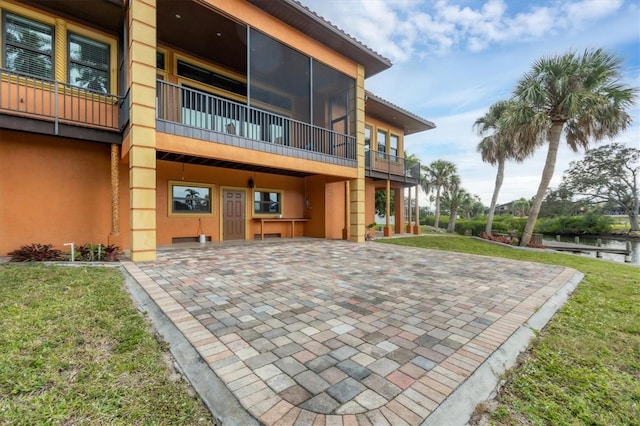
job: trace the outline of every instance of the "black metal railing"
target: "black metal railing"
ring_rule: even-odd
[[[10,114],[54,122],[54,134],[58,134],[58,124],[66,124],[110,130],[120,131],[128,119],[128,107],[124,98],[70,85],[62,82],[36,77],[21,73],[0,68],[0,113]]]
[[[295,120],[200,91],[170,83],[163,80],[157,80],[157,99],[156,116],[158,120],[176,123],[190,127],[263,142],[351,160],[356,160],[356,138],[324,128]],[[220,138],[215,142],[228,143],[229,138]]]
[[[417,184],[420,180],[420,163],[400,157],[373,150],[365,149],[365,170],[368,172],[376,172],[385,174],[398,180],[398,178],[403,181]]]

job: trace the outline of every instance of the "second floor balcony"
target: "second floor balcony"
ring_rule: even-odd
[[[200,91],[164,81],[157,80],[157,104],[156,109],[157,131],[197,139],[293,157],[352,167],[357,166],[355,137],[296,120]]]
[[[128,103],[125,97],[107,94],[53,80],[46,79],[0,68],[0,128],[25,131],[107,143],[121,143],[123,129],[128,120]]]
[[[373,150],[365,150],[365,175],[370,178],[382,180],[389,180],[402,183],[409,186],[420,184],[420,163],[418,162],[395,156],[386,153]]]

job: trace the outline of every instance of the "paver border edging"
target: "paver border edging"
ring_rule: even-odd
[[[445,424],[449,426],[466,425],[471,417],[478,403],[489,399],[500,383],[501,377],[506,371],[515,365],[518,357],[527,347],[536,334],[534,330],[539,331],[550,321],[553,316],[566,302],[571,294],[584,277],[582,273],[573,269],[566,268],[562,275],[566,273],[573,273],[566,279],[566,283],[561,287],[521,326],[481,365],[474,372],[471,376],[460,385],[422,422],[421,426],[437,426]],[[456,417],[452,418],[451,413],[455,413]]]
[[[176,361],[186,380],[191,384],[219,424],[240,424],[248,426],[259,424],[254,417],[249,414],[221,380],[204,361],[198,352],[177,327],[172,322],[131,274],[129,267],[138,268],[131,262],[121,262],[121,270],[132,298],[140,309],[150,319],[157,331],[169,345],[170,352]]]

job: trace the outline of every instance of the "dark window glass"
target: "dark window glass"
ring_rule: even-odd
[[[384,159],[388,158],[386,156],[387,151],[386,142],[386,136],[387,136],[386,132],[382,131],[383,130],[378,130],[377,135],[377,144],[378,158]]]
[[[355,80],[320,62],[313,61],[313,79],[312,83],[313,91],[313,124],[323,128],[330,129],[342,134],[354,135],[355,127],[355,101]]]
[[[398,147],[399,139],[397,135],[390,135],[390,144],[389,153],[391,157],[391,159],[396,160],[398,155]]]
[[[160,52],[157,52],[156,55],[156,66],[158,69],[165,70],[165,54]]]
[[[190,185],[172,185],[172,213],[212,214],[211,195],[211,188],[207,187],[202,187]]]
[[[110,49],[109,45],[74,34],[69,33],[69,83],[74,86],[85,88],[107,94],[110,90],[109,78],[110,64]]]
[[[364,138],[365,150],[369,150],[371,146],[371,140],[372,132],[372,128],[368,126],[365,126],[364,134]]]
[[[251,84],[249,93],[251,105],[263,109],[276,113],[286,115],[292,118],[306,123],[310,123],[310,59],[305,55],[257,31],[252,29],[250,35],[250,68]]]
[[[4,17],[4,30],[2,36],[4,43],[4,58],[3,65],[7,69],[43,78],[53,79],[53,28],[49,26],[12,14],[6,13]]]
[[[256,191],[254,194],[254,212],[258,214],[281,214],[281,192],[268,192]]]
[[[178,60],[177,63],[177,72],[179,76],[191,79],[207,85],[219,88],[223,90],[244,96],[246,96],[246,84],[225,76],[203,68]]]

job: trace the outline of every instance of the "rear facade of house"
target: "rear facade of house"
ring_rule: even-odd
[[[390,62],[293,0],[272,1],[258,0],[98,0],[94,1],[50,0],[0,1],[0,256],[25,244],[48,243],[60,248],[67,242],[113,244],[129,251],[133,261],[154,260],[157,246],[189,241],[221,241],[300,236],[364,241],[367,224],[375,219],[375,191],[394,192],[396,201],[415,193],[407,206],[417,205],[420,164],[404,158],[404,136],[433,128],[434,124],[365,91],[365,79],[391,67]],[[394,203],[395,225],[384,227],[385,234],[419,231],[413,208],[408,213],[403,202]]]

